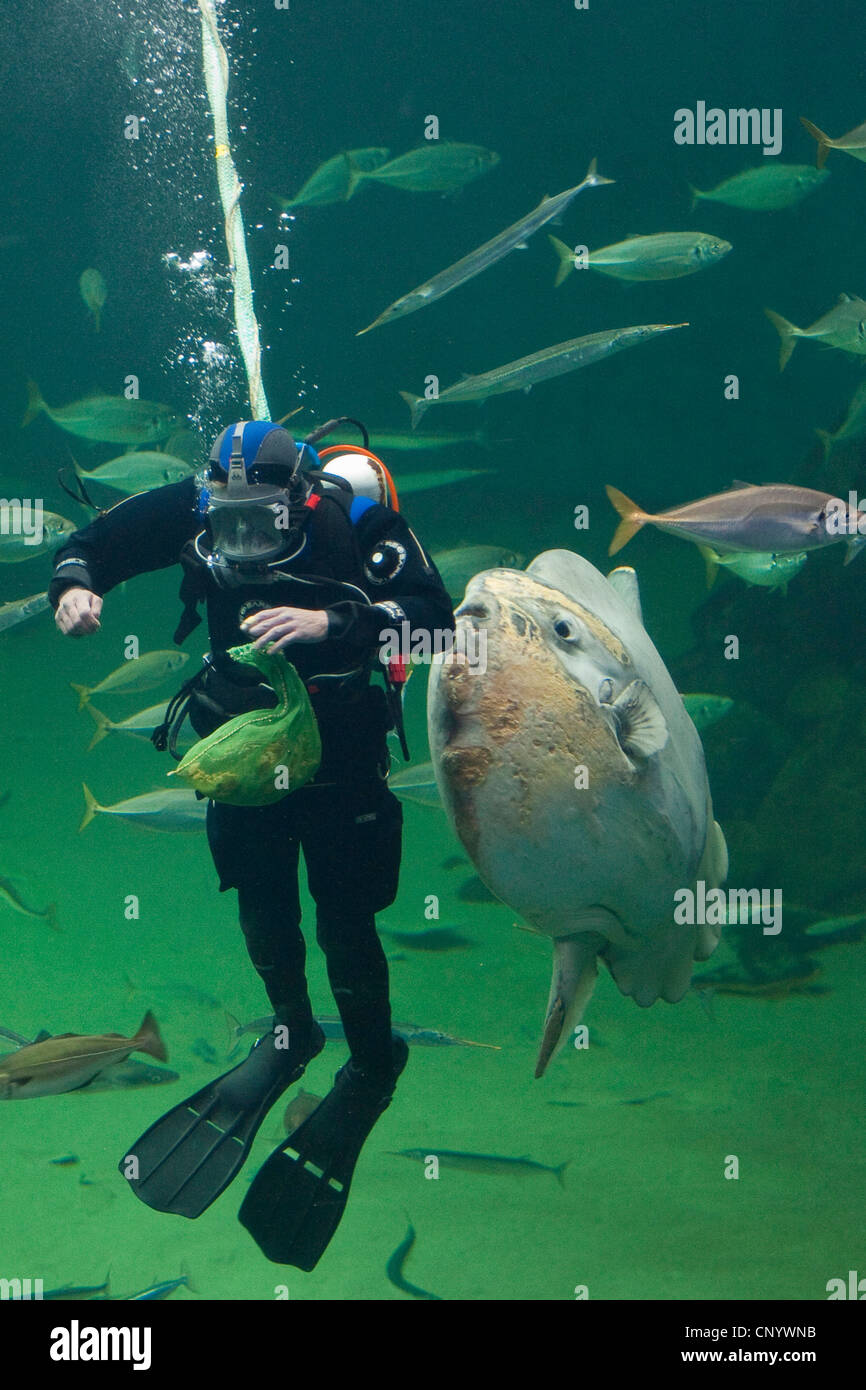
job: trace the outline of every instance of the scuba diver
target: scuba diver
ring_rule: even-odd
[[[277,697],[260,672],[231,659],[228,649],[248,642],[288,657],[305,685],[321,737],[322,759],[313,779],[269,805],[244,806],[208,801],[207,837],[222,891],[237,890],[240,927],[273,1009],[273,1025],[242,1062],[158,1119],[127,1152],[119,1167],[137,1196],[153,1209],[197,1218],[239,1173],[266,1113],[325,1045],[307,990],[298,880],[299,851],[303,852],[310,892],[316,907],[316,932],[350,1052],[329,1095],[258,1171],[239,1216],[269,1259],[312,1270],[339,1224],[360,1147],[389,1102],[409,1052],[403,1039],[392,1035],[387,964],[374,919],[397,896],[403,808],[388,787],[388,732],[396,727],[405,756],[399,663],[386,664],[387,631],[453,633],[454,616],[442,579],[402,515],[387,469],[367,449],[331,448],[325,466],[313,446],[343,418],[324,426],[299,445],[288,430],[268,422],[237,422],[219,434],[206,472],[126,499],[74,533],[57,553],[49,594],[60,633],[79,637],[98,630],[103,596],[131,577],[181,563],[183,613],[173,640],[180,644],[201,620],[197,606],[205,604],[211,648],[200,670],[177,694],[152,740],[172,752],[185,715],[201,739],[241,712],[276,706]],[[376,669],[386,678],[384,688],[369,679]]]

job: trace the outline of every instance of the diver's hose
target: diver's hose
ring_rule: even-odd
[[[270,420],[270,413],[261,378],[261,353],[259,329],[253,306],[253,296],[240,203],[242,190],[230,150],[226,103],[229,72],[227,56],[219,35],[214,0],[197,0],[201,13],[203,61],[206,86],[213,117],[218,186],[225,218],[225,232],[232,273],[235,322],[249,384],[250,404],[254,420]]]

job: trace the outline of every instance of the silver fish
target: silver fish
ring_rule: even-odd
[[[79,280],[80,293],[85,304],[93,317],[95,331],[99,333],[101,325],[101,311],[107,299],[107,287],[103,275],[96,268],[88,268],[83,271]]]
[[[121,455],[91,470],[85,471],[75,464],[76,475],[86,483],[95,482],[112,489],[130,495],[179,481],[196,471],[184,460],[158,451],[136,451]]]
[[[88,752],[110,733],[123,733],[149,742],[153,731],[163,723],[167,707],[165,702],[148,707],[117,723],[111,720],[88,701],[86,707],[97,726],[88,748]],[[198,738],[186,720],[182,728],[178,740],[178,747],[188,746]]]
[[[820,169],[824,164],[830,149],[838,149],[861,161],[866,161],[866,123],[861,124],[842,136],[832,139],[810,121],[801,117],[801,122],[806,130],[818,143],[816,166]]]
[[[804,566],[808,557],[806,550],[788,553],[752,551],[719,551],[710,546],[701,545],[697,546],[706,560],[708,588],[712,586],[720,566],[728,570],[750,585],[786,592],[788,583]]]
[[[501,1050],[499,1045],[483,1043],[456,1037],[435,1029],[426,1028],[418,1024],[394,1021],[391,1028],[410,1045],[431,1046],[469,1046],[486,1048],[492,1050]],[[246,1024],[242,1024],[230,1014],[226,1014],[232,1040],[236,1041],[248,1033],[262,1034],[271,1030],[275,1021],[272,1015],[255,1019]],[[338,1015],[318,1015],[316,1020],[328,1040],[344,1040],[345,1034],[342,1023]]]
[[[820,171],[810,166],[780,164],[773,160],[735,175],[723,181],[710,191],[703,192],[691,186],[692,210],[699,201],[711,201],[746,210],[781,210],[795,205],[821,185],[828,176],[827,171]]]
[[[693,694],[682,695],[686,710],[699,732],[703,731],[715,723],[733,708],[734,701],[730,698],[711,694]]]
[[[414,396],[406,392],[399,393],[411,408],[413,427],[432,405],[480,401],[495,395],[520,390],[527,392],[540,382],[592,364],[629,348],[637,346],[653,337],[688,325],[688,323],[642,325],[616,330],[606,330],[557,344],[479,375],[466,377],[433,398]]]
[[[491,444],[484,426],[473,432],[459,432],[432,434],[380,430],[370,426],[369,433],[371,447],[380,452],[423,452],[456,448],[470,444],[490,450]],[[328,436],[328,442],[352,447],[358,444],[357,435],[341,435],[339,431]]]
[[[821,429],[816,430],[824,449],[825,462],[836,445],[845,441],[862,437],[866,432],[866,382],[863,382],[856,390],[851,400],[845,420],[834,433]]]
[[[451,469],[435,471],[400,474],[394,482],[400,497],[431,489],[451,486],[455,484],[490,475],[492,470]]]
[[[526,557],[506,548],[489,545],[466,545],[435,553],[432,558],[450,596],[460,598],[469,580],[480,571],[503,566],[514,569],[522,568]]]
[[[455,142],[437,142],[428,143],[371,169],[361,168],[356,161],[349,160],[351,165],[349,193],[353,193],[361,181],[374,180],[406,191],[419,192],[451,192],[492,170],[499,162],[499,155],[480,146]]]
[[[560,1186],[564,1186],[563,1174],[571,1159],[555,1166],[545,1165],[526,1156],[516,1157],[432,1148],[417,1148],[400,1151],[390,1151],[396,1155],[426,1163],[429,1157],[435,1157],[446,1166],[491,1176],[507,1176],[518,1177],[548,1173],[555,1176]]]
[[[198,801],[192,789],[155,791],[121,801],[112,806],[103,806],[97,802],[87,786],[83,784],[86,803],[86,809],[78,831],[83,830],[97,814],[106,814],[128,819],[137,826],[163,831],[198,831],[204,829],[208,802],[204,799]]]
[[[693,274],[719,261],[732,250],[731,243],[702,232],[673,232],[634,237],[588,253],[586,262],[590,269],[627,281],[647,281],[677,278]],[[549,236],[550,241],[559,258],[559,266],[555,281],[557,287],[576,267],[574,249],[555,237]]]
[[[303,206],[322,206],[348,200],[358,180],[352,181],[353,167],[364,172],[371,172],[386,163],[390,152],[387,148],[369,147],[339,153],[320,165],[291,199],[277,197],[276,201],[285,213]]]
[[[24,901],[14,884],[8,879],[0,877],[0,901],[5,904],[20,915],[30,918],[45,921],[53,930],[58,930],[56,911],[56,905],[52,903],[43,910],[38,910],[31,907]]]
[[[596,173],[596,159],[592,159],[586,176],[580,184],[552,197],[545,197],[535,209],[466,256],[392,303],[370,324],[355,336],[361,336],[383,323],[392,321],[415,311],[437,300],[497,262],[514,249],[524,247],[529,236],[564,211],[571,202],[584,188],[608,184],[614,182]]]
[[[46,404],[36,383],[29,381],[28,386],[28,405],[22,424],[24,428],[43,411],[61,429],[79,437],[101,442],[131,445],[160,442],[182,423],[182,419],[168,406],[143,400],[127,399],[122,396],[93,395],[63,407],[53,408]]]
[[[86,1086],[109,1067],[126,1060],[133,1051],[142,1051],[159,1061],[167,1062],[168,1055],[155,1018],[148,1011],[134,1037],[126,1037],[120,1034],[90,1035],[63,1034],[33,1043],[0,1057],[0,1099],[9,1100],[61,1094]]]
[[[43,511],[37,519],[36,509],[32,507],[26,523],[27,530],[17,529],[13,531],[3,515],[3,520],[0,524],[0,563],[19,563],[55,551],[76,529],[75,524],[64,517],[49,511]],[[38,518],[40,530],[34,529]]]
[[[435,778],[432,763],[426,762],[400,771],[388,777],[388,788],[402,799],[442,810],[442,804]]]
[[[154,688],[180,669],[189,659],[189,654],[171,650],[161,650],[147,653],[124,662],[95,686],[91,687],[69,682],[79,696],[79,710],[83,708],[93,694],[108,695],[134,693]]]
[[[723,551],[756,551],[786,554],[818,549],[841,540],[847,540],[846,564],[866,542],[866,513],[852,514],[846,504],[827,493],[791,485],[775,484],[760,486],[739,483],[730,491],[702,498],[658,514],[648,514],[616,488],[606,486],[607,495],[622,518],[609,548],[611,556],[621,549],[643,525],[651,524],[684,538]]]
[[[25,598],[11,601],[0,605],[0,631],[16,625],[50,608],[47,592],[43,591]]]
[[[817,340],[823,344],[856,355],[866,355],[866,300],[842,293],[834,307],[806,329],[799,328],[771,309],[765,309],[765,315],[778,331],[780,338],[779,367],[783,370],[791,356],[798,338],[808,338]]]

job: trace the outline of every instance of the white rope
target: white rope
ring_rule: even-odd
[[[254,312],[252,288],[240,202],[242,190],[230,149],[226,102],[229,74],[227,55],[220,38],[213,0],[197,0],[201,12],[203,61],[206,86],[213,117],[218,186],[225,219],[225,233],[232,274],[235,323],[248,379],[252,418],[270,421],[270,413],[261,378],[261,352],[259,328]]]

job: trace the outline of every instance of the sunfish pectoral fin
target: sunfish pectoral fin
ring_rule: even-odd
[[[648,686],[642,680],[635,680],[626,687],[610,707],[616,718],[617,735],[621,747],[628,756],[646,758],[659,751],[666,745],[668,738],[668,728],[663,714]]]
[[[571,1033],[579,1022],[593,992],[598,971],[597,954],[605,939],[595,933],[585,933],[577,936],[553,939],[554,956],[551,986],[542,1038],[534,1074],[537,1079],[543,1075],[549,1062],[565,1045]]]
[[[852,538],[847,544],[844,565],[848,565],[851,562],[866,543],[866,535],[859,535]]]

